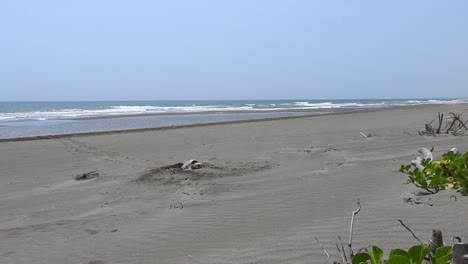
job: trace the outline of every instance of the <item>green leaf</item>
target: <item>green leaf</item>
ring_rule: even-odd
[[[390,253],[390,258],[394,256],[401,256],[405,257],[409,259],[411,259],[411,255],[406,251],[401,249],[393,249]]]
[[[384,253],[383,252],[380,248],[376,246],[372,246],[371,250],[368,253],[371,259],[371,263],[374,264],[380,264],[383,258]]]
[[[449,181],[444,177],[436,177],[432,179],[430,183],[430,186],[442,186]]]
[[[468,195],[468,187],[462,186],[464,187],[460,187],[460,191],[461,193],[466,195],[467,193]]]
[[[432,264],[446,264],[451,262],[452,258],[452,247],[450,246],[444,246],[436,249],[435,254],[435,256],[431,261]]]
[[[384,263],[387,264],[412,264],[412,263],[409,257],[407,257],[400,255],[395,255],[391,257]]]
[[[401,165],[400,169],[399,171],[404,173],[408,173],[411,168],[411,165],[408,165],[404,166],[406,165]]]
[[[420,264],[424,259],[432,250],[429,246],[425,245],[418,245],[410,248],[408,252],[411,256],[412,262],[415,264]]]
[[[445,153],[439,161],[433,161],[426,159],[422,160],[421,162],[425,169],[420,170],[409,165],[401,165],[400,170],[408,175],[409,182],[411,182],[417,187],[424,189],[429,192],[434,193],[447,188],[457,189],[464,194],[468,194],[468,152],[457,155],[451,151]]]
[[[370,263],[371,259],[370,255],[367,253],[362,252],[355,255],[352,260],[352,264],[359,264],[363,263],[365,264]]]

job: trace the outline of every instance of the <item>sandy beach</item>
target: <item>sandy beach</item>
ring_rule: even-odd
[[[339,235],[347,241],[351,214],[360,198],[363,210],[356,216],[353,242],[355,250],[375,243],[386,251],[398,247],[405,249],[418,242],[396,220],[401,219],[424,241],[428,240],[433,229],[442,229],[446,243],[454,234],[468,241],[468,197],[449,190],[422,197],[421,204],[405,204],[400,197],[401,192],[419,190],[406,182],[407,176],[397,171],[401,164],[407,164],[418,155],[417,147],[434,147],[436,158],[454,146],[468,152],[468,138],[464,136],[441,135],[434,137],[421,136],[416,132],[437,116],[437,112],[468,111],[468,104],[430,105],[395,108],[385,110],[238,123],[66,137],[0,143],[0,263],[85,263],[325,263],[326,257],[314,238],[320,240],[331,256],[330,262],[341,259],[335,247]],[[207,165],[189,173],[160,168],[195,158]],[[99,177],[80,181],[75,180],[75,175],[98,169]],[[365,139],[359,132],[372,135]]]

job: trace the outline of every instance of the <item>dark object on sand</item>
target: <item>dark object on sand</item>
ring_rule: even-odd
[[[433,230],[433,232],[431,238],[428,243],[428,245],[432,248],[433,252],[435,252],[437,248],[444,246],[444,243],[442,233],[440,230]]]
[[[199,169],[203,167],[203,164],[198,161],[194,159],[191,159],[184,163],[181,167],[182,170],[186,170]]]
[[[175,203],[171,203],[169,209],[183,209],[183,204],[181,202],[177,202]]]
[[[86,173],[81,174],[77,174],[74,179],[79,181],[81,180],[85,180],[94,178],[99,177],[99,173],[98,170],[94,170]]]
[[[453,259],[453,264],[464,264],[468,263],[468,244],[464,243],[457,243],[452,246],[453,251],[452,255]]]
[[[451,112],[450,111],[449,116],[444,119],[444,114],[439,112],[438,117],[434,119],[429,123],[425,125],[425,129],[418,131],[418,135],[427,135],[434,136],[438,134],[451,134],[455,136],[459,136],[464,135],[468,130],[467,125],[468,121],[463,121],[460,116],[464,113],[459,114]],[[438,118],[438,123],[437,127],[433,127],[432,124]]]

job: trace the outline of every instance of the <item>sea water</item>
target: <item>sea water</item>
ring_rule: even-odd
[[[233,100],[199,101],[76,101],[30,102],[0,102],[0,138],[12,138],[51,135],[69,134],[104,131],[174,126],[221,122],[283,117],[317,114],[313,109],[351,109],[428,104],[452,104],[468,102],[466,99],[413,99],[383,100],[374,99],[372,100]]]

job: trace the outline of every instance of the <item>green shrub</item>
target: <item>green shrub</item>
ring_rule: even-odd
[[[407,251],[400,249],[395,249],[391,251],[389,257],[385,262],[383,261],[384,253],[380,248],[376,246],[372,246],[370,250],[366,252],[359,253],[354,256],[352,260],[352,264],[383,264],[381,263],[390,264],[420,264],[426,259],[430,259],[430,264],[447,264],[451,262],[452,258],[452,247],[448,246],[440,247],[436,249],[435,254],[431,255],[430,254],[432,250],[429,246],[425,245],[418,245],[412,247]]]
[[[399,171],[408,174],[409,182],[412,182],[416,186],[429,192],[434,193],[444,189],[456,189],[464,194],[468,194],[468,152],[462,155],[450,151],[445,153],[439,161],[432,161],[428,159],[422,160],[421,165],[425,168],[421,170],[410,165],[402,165]]]

